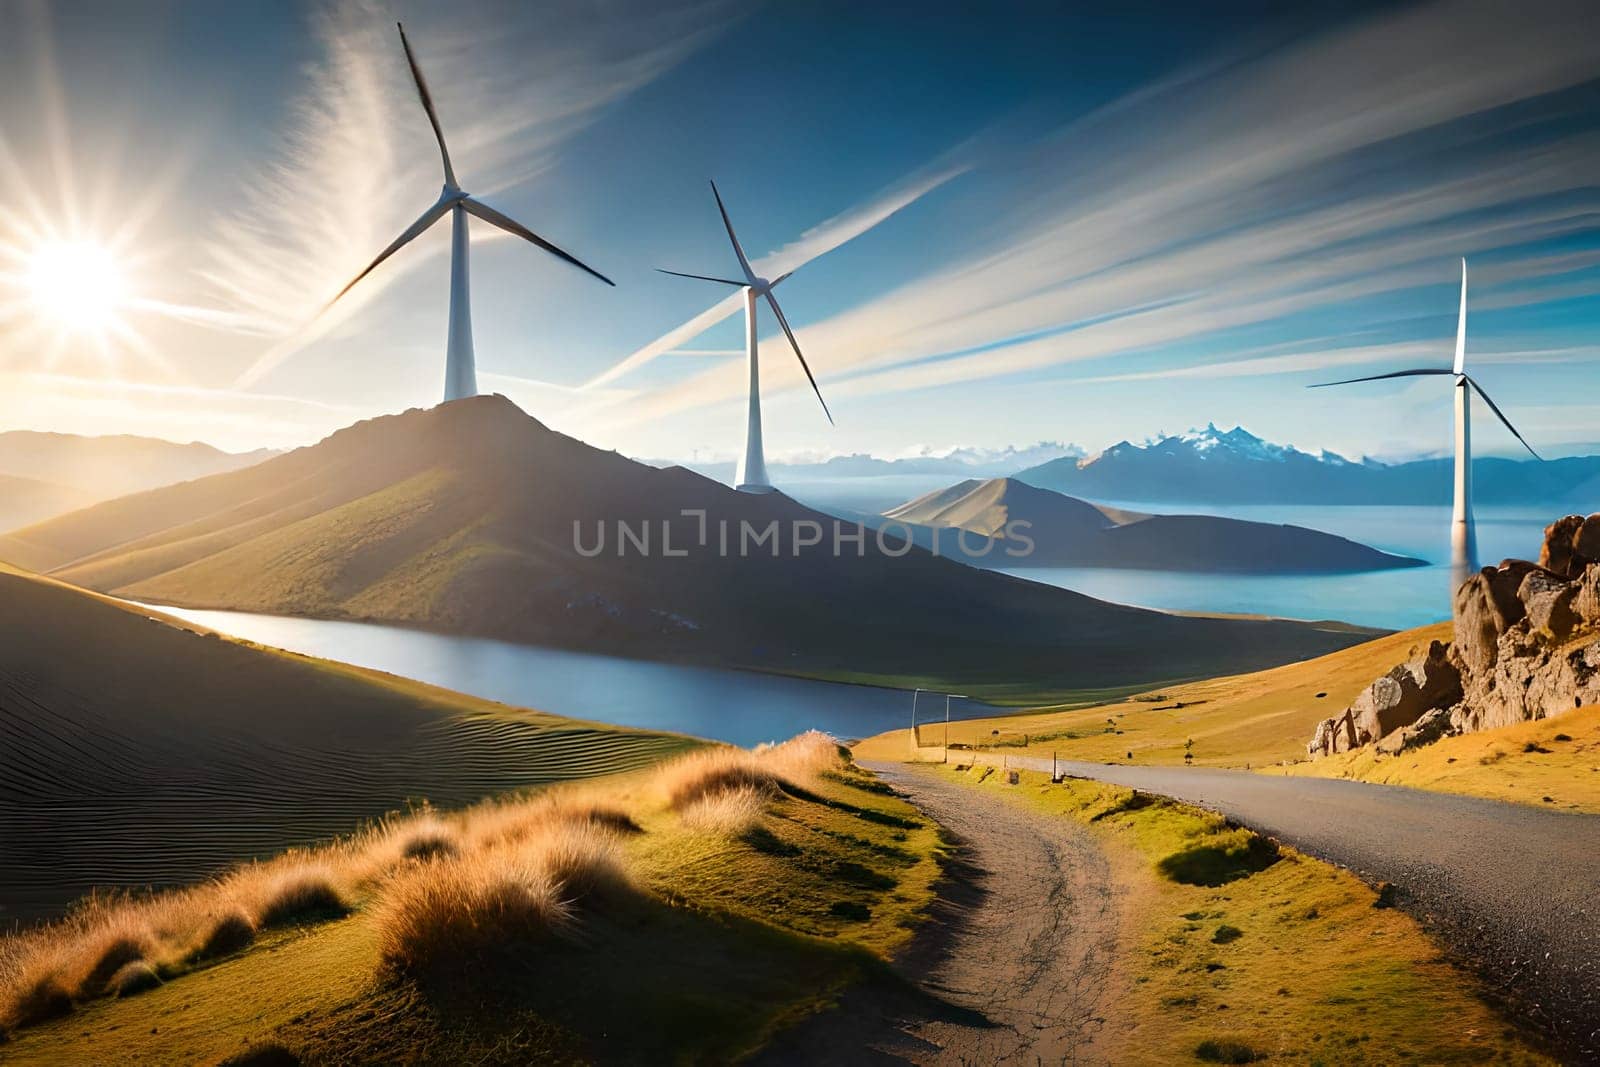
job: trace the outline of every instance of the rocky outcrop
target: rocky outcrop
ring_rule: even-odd
[[[1372,683],[1342,715],[1323,721],[1308,748],[1314,754],[1344,752],[1367,745],[1412,725],[1431,709],[1460,702],[1462,694],[1461,671],[1450,659],[1448,645],[1434,640],[1426,652],[1393,669]]]
[[[1319,723],[1307,748],[1312,756],[1343,752],[1373,744],[1390,755],[1453,734],[1493,728],[1547,716],[1600,701],[1600,515],[1566,517],[1547,527],[1539,563],[1508,559],[1473,576],[1456,592],[1454,640],[1448,645],[1438,642],[1376,680],[1341,714]]]

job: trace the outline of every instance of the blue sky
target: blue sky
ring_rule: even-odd
[[[1460,256],[1471,260],[1470,362],[1527,436],[1556,455],[1600,441],[1600,193],[1600,49],[1580,4],[1302,5],[1117,5],[1115,14],[1061,11],[1058,5],[552,3],[439,6],[406,3],[36,4],[7,1],[0,16],[0,426],[206,439],[228,448],[303,444],[355,419],[436,402],[442,374],[448,267],[444,226],[404,250],[326,317],[315,311],[438,194],[438,160],[391,26],[404,17],[431,82],[462,183],[617,279],[611,290],[522,244],[474,235],[474,321],[481,381],[560,430],[648,457],[732,456],[742,441],[741,322],[734,315],[691,337],[679,329],[725,297],[714,287],[655,274],[655,266],[714,274],[734,268],[705,179],[716,177],[747,249],[776,270],[800,267],[779,294],[839,424],[829,428],[769,317],[762,319],[768,450],[773,457],[1073,441],[1091,448],[1214,421],[1306,447],[1391,456],[1443,451],[1449,441],[1449,391],[1435,379],[1307,393],[1312,382],[1450,360]],[[128,299],[109,337],[36,320],[26,279],[39,246],[70,238],[112,246]],[[1511,453],[1510,435],[1486,429],[1479,448]]]

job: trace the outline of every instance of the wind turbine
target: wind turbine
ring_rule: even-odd
[[[336,302],[384,261],[447,214],[452,217],[451,285],[444,400],[448,401],[478,395],[470,313],[468,214],[476,217],[537,246],[610,285],[615,285],[611,280],[517,222],[464,191],[458,183],[431,95],[401,24],[397,23],[403,49],[416,87],[441,152],[445,183],[437,201],[335,296],[328,306]]]
[[[1465,372],[1466,315],[1467,311],[1467,265],[1463,258],[1459,318],[1453,369],[1420,368],[1311,386],[1316,388],[1370,381],[1417,376],[1454,375],[1455,432],[1454,499],[1451,533],[1451,583],[1452,594],[1478,570],[1477,547],[1471,499],[1472,478],[1471,457],[1471,392],[1475,390],[1498,419],[1536,459],[1541,459],[1480,385]]]
[[[749,386],[746,447],[736,471],[735,488],[746,493],[769,493],[775,491],[768,477],[764,461],[760,396],[757,327],[758,300],[764,296],[789,341],[831,425],[833,420],[790,326],[772,290],[791,275],[792,271],[770,281],[756,275],[738,239],[717,188],[712,180],[711,186],[722,220],[744,276],[743,281],[658,269],[662,273],[732,286],[743,290]]]

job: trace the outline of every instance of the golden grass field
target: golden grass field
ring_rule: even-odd
[[[932,897],[943,850],[938,829],[842,758],[832,740],[813,734],[753,753],[719,747],[690,753],[650,771],[486,803],[456,814],[426,812],[382,824],[327,847],[297,851],[155,898],[100,902],[51,927],[0,943],[0,1017],[10,1029],[7,1062],[213,1062],[274,1046],[313,1062],[721,1062],[755,1049],[777,1028],[824,1005],[846,985],[883,972],[882,961],[908,939]]]
[[[1450,624],[1442,623],[1388,636],[1319,658],[1256,673],[1178,685],[1103,705],[952,722],[948,731],[951,745],[992,747],[1019,754],[1106,763],[1176,765],[1191,751],[1194,765],[1245,768],[1270,773],[1346,778],[1587,812],[1600,812],[1600,708],[1579,709],[1546,719],[1443,740],[1398,756],[1386,756],[1373,749],[1310,760],[1304,748],[1319,720],[1342,711],[1374,679],[1433,640],[1449,640]],[[855,749],[863,759],[902,760],[910,751],[909,730],[897,730],[862,741]],[[946,728],[941,721],[919,727],[921,747],[942,747]]]
[[[1052,786],[1047,775],[1024,771],[1015,787],[991,767],[950,768],[935,772],[1045,815],[1084,822],[1106,850],[1128,908],[1105,1004],[1112,1005],[1091,1054],[1112,1063],[1254,1062],[1312,1064],[1530,1064],[1551,1062],[1508,1028],[1482,1000],[1476,982],[1447,963],[1412,918],[1379,905],[1377,895],[1353,874],[1266,842],[1218,816],[1119,787],[1072,779]]]
[[[1451,737],[1397,756],[1385,756],[1371,749],[1327,757],[1282,769],[1284,773],[1359,780],[1470,795],[1581,812],[1600,813],[1600,706],[1588,706],[1547,718],[1483,732]]]
[[[1344,709],[1374,679],[1430,641],[1450,638],[1448,622],[1381,637],[1331,654],[1258,672],[1173,685],[1089,708],[1041,709],[1030,713],[952,722],[947,736],[951,745],[1000,746],[1032,755],[1097,762],[1183,764],[1186,742],[1193,739],[1193,763],[1200,766],[1259,767],[1307,757],[1305,747],[1317,722]],[[856,750],[862,759],[903,759],[910,748],[909,730],[898,730],[864,741]],[[942,746],[946,736],[943,722],[927,722],[918,731],[921,746]]]

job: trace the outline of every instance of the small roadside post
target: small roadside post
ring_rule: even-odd
[[[952,694],[946,693],[946,699],[945,718],[943,744],[944,758],[944,762],[948,764],[949,734],[950,712],[950,703],[952,698],[967,699],[967,695],[957,694]]]
[[[917,728],[917,704],[922,688],[918,687],[913,691],[913,702],[911,712],[911,747],[915,756],[920,750]]]

